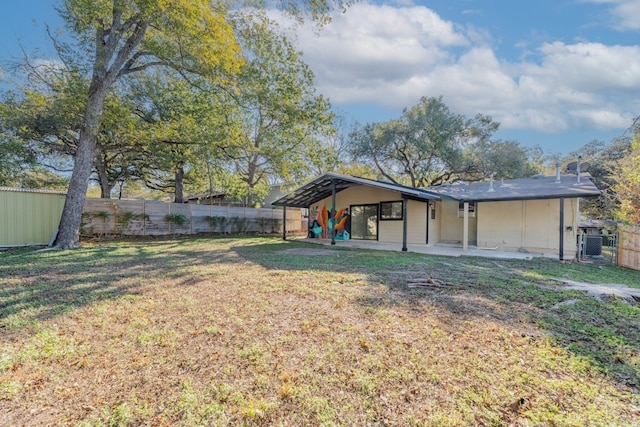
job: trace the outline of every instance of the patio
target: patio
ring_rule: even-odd
[[[462,245],[444,244],[425,245],[407,244],[407,252],[456,257],[464,256],[468,256],[509,259],[531,259],[535,257],[543,257],[557,258],[557,254],[542,255],[540,254],[515,252],[505,252],[488,249],[484,249],[473,246],[469,246],[468,250],[464,251]],[[362,249],[397,251],[402,251],[402,243],[385,243],[377,241],[357,240],[337,240],[334,246]],[[331,245],[331,239],[304,238],[294,239],[297,241],[321,245]]]

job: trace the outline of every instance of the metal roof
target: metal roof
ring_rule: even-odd
[[[556,176],[544,176],[503,181],[485,182],[448,184],[430,187],[424,190],[439,194],[444,197],[462,201],[478,202],[487,201],[500,201],[563,198],[596,197],[601,194],[600,190],[592,183],[590,175],[586,174],[580,176],[580,183],[577,183],[577,175],[561,175],[559,183]]]
[[[0,191],[13,192],[35,193],[44,194],[57,194],[64,195],[68,194],[65,191],[57,190],[33,189],[29,188],[5,187],[0,187]]]
[[[425,190],[409,187],[391,183],[332,173],[327,173],[318,177],[288,194],[272,202],[272,205],[292,207],[308,207],[314,203],[327,197],[331,196],[334,184],[336,189],[336,193],[355,185],[362,185],[397,192],[410,199],[427,200],[439,200],[441,196]]]
[[[581,182],[577,183],[577,175],[561,175],[559,183],[556,176],[545,177],[541,176],[503,181],[466,183],[446,184],[419,189],[392,183],[332,173],[326,173],[305,184],[291,193],[276,200],[271,204],[278,206],[301,207],[307,207],[316,202],[332,195],[332,189],[335,181],[336,193],[355,185],[363,185],[396,192],[407,198],[421,200],[438,200],[446,198],[462,201],[499,201],[564,198],[593,197],[598,197],[602,193],[593,183],[588,174],[581,175]]]

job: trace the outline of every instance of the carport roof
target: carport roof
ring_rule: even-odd
[[[318,177],[295,190],[291,193],[273,202],[272,205],[281,206],[306,208],[316,202],[332,195],[333,187],[335,182],[336,193],[352,186],[357,185],[362,185],[397,192],[406,198],[420,200],[439,200],[440,196],[429,191],[400,185],[391,183],[332,173],[327,173]]]

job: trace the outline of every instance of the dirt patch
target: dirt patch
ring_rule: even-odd
[[[576,290],[585,291],[589,295],[594,297],[597,299],[614,296],[622,298],[631,302],[640,303],[640,289],[636,288],[632,288],[621,284],[605,284],[578,282],[565,279],[555,278],[553,279],[564,284],[571,289]]]

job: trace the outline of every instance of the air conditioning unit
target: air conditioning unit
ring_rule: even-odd
[[[603,241],[602,236],[595,236],[585,235],[585,240],[584,242],[585,246],[584,250],[585,255],[590,256],[598,256],[602,255],[602,247]]]

